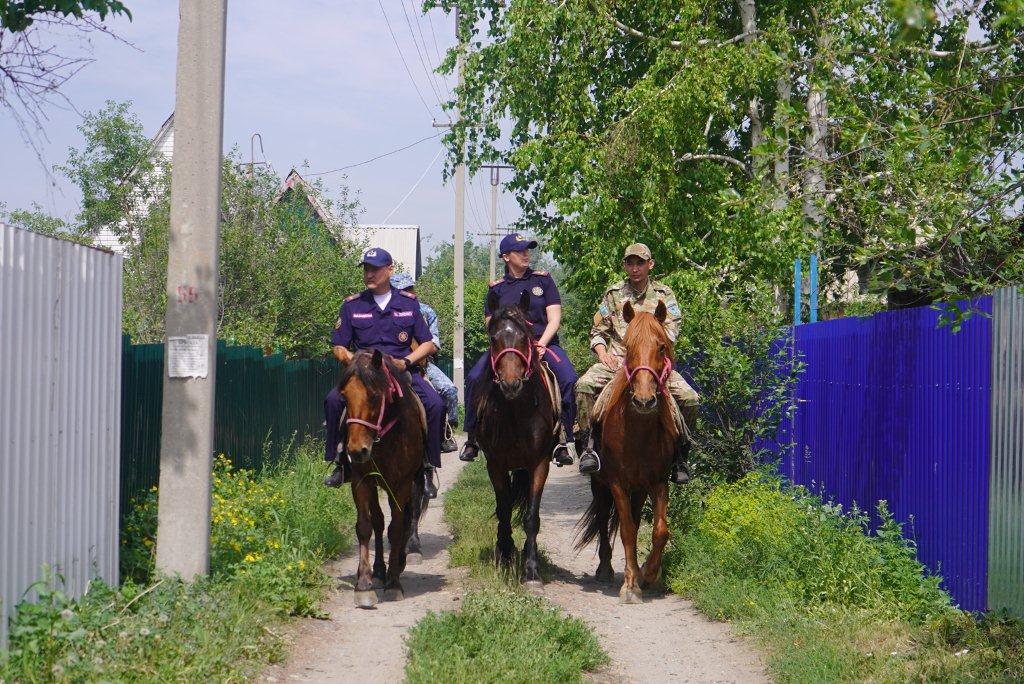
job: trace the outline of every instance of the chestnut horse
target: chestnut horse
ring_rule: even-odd
[[[420,516],[426,510],[426,500],[423,495],[423,468],[425,441],[425,419],[422,406],[413,391],[406,373],[399,370],[388,357],[377,351],[362,350],[343,359],[339,387],[347,402],[347,427],[346,448],[352,462],[351,488],[357,514],[356,532],[359,546],[359,559],[355,592],[355,605],[371,609],[377,602],[374,583],[383,583],[384,600],[403,600],[404,594],[399,578],[409,559],[420,558],[417,530]],[[390,554],[385,566],[383,542],[384,517],[378,498],[378,483],[386,490],[391,510],[391,520],[388,530]],[[372,532],[375,538],[375,555],[371,573],[368,548]]]
[[[624,548],[626,564],[620,598],[623,603],[642,603],[642,589],[660,581],[663,551],[670,535],[667,523],[668,477],[679,427],[674,413],[673,400],[665,385],[673,366],[673,345],[664,327],[667,311],[663,302],[659,302],[653,314],[635,311],[629,303],[624,305],[623,316],[628,325],[624,340],[625,362],[599,398],[594,417],[595,425],[600,422],[601,469],[591,476],[592,501],[580,522],[577,548],[582,548],[599,537],[599,564],[595,576],[598,581],[613,582],[610,537],[618,527]],[[652,550],[642,568],[638,566],[636,545],[642,507],[649,496],[652,502],[653,516]]]
[[[554,381],[543,366],[525,314],[530,304],[529,292],[524,291],[517,306],[499,308],[498,295],[492,290],[489,294],[488,308],[493,314],[487,326],[491,372],[482,374],[473,389],[479,419],[476,437],[486,457],[488,473],[495,493],[497,526],[495,560],[501,566],[510,567],[516,554],[511,530],[513,511],[519,514],[526,534],[521,581],[533,591],[542,591],[537,540],[540,524],[540,503],[550,464],[550,456],[558,441],[559,417],[558,402],[553,402],[551,388]]]

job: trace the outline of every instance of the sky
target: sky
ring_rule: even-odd
[[[237,145],[248,162],[252,133],[260,132],[265,156],[256,148],[256,161],[267,160],[282,180],[291,168],[307,163],[311,174],[355,164],[440,132],[431,120],[446,121],[437,100],[444,101],[453,81],[429,73],[454,41],[453,19],[438,10],[421,16],[418,0],[311,0],[286,3],[277,0],[233,0],[228,7],[224,150]],[[99,111],[106,100],[129,101],[149,136],[155,134],[174,107],[178,3],[172,0],[125,0],[134,19],[116,18],[106,24],[132,46],[99,34],[91,39],[94,61],[62,89],[79,112]],[[444,156],[437,138],[347,172],[347,184],[359,193],[362,206],[361,223],[391,223],[420,224],[426,253],[454,234],[454,183],[444,184],[442,174]],[[0,200],[10,209],[28,208],[34,202],[49,213],[69,219],[77,212],[81,194],[57,173],[48,175],[30,146],[24,143],[8,113],[0,109]],[[73,110],[51,108],[42,150],[47,166],[63,162],[69,147],[81,147],[80,115]],[[485,171],[467,184],[466,231],[470,235],[490,230],[490,183]],[[499,227],[520,216],[514,199],[503,191],[499,196]],[[344,181],[342,172],[322,176],[332,189]]]

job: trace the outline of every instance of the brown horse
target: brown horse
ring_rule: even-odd
[[[347,451],[352,461],[353,476],[350,483],[357,514],[356,530],[359,546],[359,560],[355,590],[355,605],[369,609],[378,603],[374,583],[383,583],[384,600],[403,600],[404,594],[399,578],[407,563],[419,558],[418,522],[427,505],[423,493],[423,462],[425,431],[425,417],[405,372],[398,370],[390,358],[377,351],[362,350],[342,360],[343,367],[338,388],[344,394],[347,405]],[[378,483],[386,489],[391,511],[391,522],[388,528],[390,555],[385,566],[383,545],[384,517],[378,498]],[[369,543],[372,532],[375,538],[375,555],[372,571],[369,559]]]
[[[600,438],[601,470],[591,476],[592,502],[580,522],[578,548],[582,548],[599,536],[599,563],[595,579],[604,582],[613,582],[610,536],[619,528],[627,563],[619,599],[624,603],[642,603],[642,589],[660,581],[663,550],[670,536],[667,522],[668,490],[667,479],[679,430],[666,384],[673,365],[672,343],[664,327],[667,311],[663,302],[659,302],[654,313],[635,312],[628,302],[623,309],[623,316],[628,325],[624,340],[626,351],[624,363],[599,400],[594,419],[601,422]],[[652,550],[642,568],[638,566],[636,543],[642,507],[649,496],[652,502],[653,514]]]
[[[495,493],[497,526],[495,560],[501,566],[510,567],[516,554],[511,530],[513,512],[519,512],[526,535],[521,580],[531,590],[542,591],[537,540],[540,524],[540,502],[549,470],[550,456],[558,441],[559,413],[550,391],[553,380],[542,366],[539,353],[524,314],[530,304],[528,292],[524,291],[518,306],[499,308],[498,295],[492,290],[489,294],[489,310],[494,312],[488,324],[489,349],[491,372],[482,374],[473,390],[477,408],[478,421],[477,438],[486,458],[488,473]]]

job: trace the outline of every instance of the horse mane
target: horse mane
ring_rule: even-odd
[[[387,392],[389,385],[385,374],[374,367],[371,361],[373,350],[360,350],[354,354],[350,363],[342,370],[337,387],[340,392],[354,376],[367,390],[376,396],[381,396]],[[388,356],[382,354],[382,361],[399,384],[404,395],[408,396],[412,389],[406,373],[398,369]]]
[[[623,341],[627,350],[637,344],[652,339],[665,346],[665,354],[674,366],[674,352],[673,345],[663,325],[653,314],[646,312],[636,312],[628,326]],[[624,366],[621,366],[605,390],[608,394],[607,400],[603,402],[605,409],[604,414],[624,407],[623,401],[629,387]],[[671,412],[671,402],[661,402],[660,412],[662,421],[674,436],[675,424]],[[597,419],[602,419],[605,415],[598,415]]]

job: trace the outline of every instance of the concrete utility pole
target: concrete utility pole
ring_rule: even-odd
[[[500,179],[500,169],[510,169],[513,167],[506,165],[482,165],[481,168],[486,168],[490,170],[491,196],[491,223],[489,259],[489,280],[493,282],[496,278],[496,263],[497,241],[498,232],[497,229],[497,212],[498,190]]]
[[[227,0],[180,0],[169,255],[168,262],[165,357],[156,567],[162,573],[189,580],[208,573],[215,386],[219,234],[226,18]]]
[[[465,205],[465,166],[462,160],[465,155],[465,143],[461,142],[459,150],[459,162],[455,171],[455,192],[456,196],[454,246],[455,315],[453,361],[453,381],[458,391],[459,403],[464,403],[464,376],[465,372],[464,347],[464,250],[465,234],[464,227]],[[457,64],[458,86],[461,90],[464,83],[464,46],[460,43],[459,30],[459,14],[456,8],[455,15],[456,40],[458,47]],[[456,121],[461,120],[461,107],[455,113]]]

